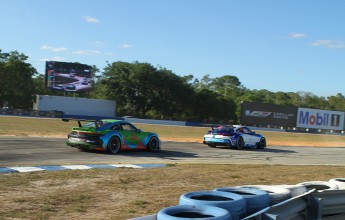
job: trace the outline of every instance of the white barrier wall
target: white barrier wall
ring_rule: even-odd
[[[116,105],[115,101],[110,100],[92,99],[72,97],[57,96],[41,95],[36,95],[36,102],[34,105],[34,110],[47,111],[63,111],[65,115],[76,115],[93,116],[116,117]]]

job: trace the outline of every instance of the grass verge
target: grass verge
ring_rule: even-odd
[[[2,204],[0,208],[0,215],[4,219],[112,219],[120,220],[154,214],[163,208],[178,204],[179,196],[185,193],[200,190],[210,190],[220,187],[235,186],[251,184],[263,184],[267,185],[278,184],[295,184],[308,181],[323,180],[327,181],[332,178],[344,177],[345,167],[329,166],[312,166],[234,165],[190,164],[172,164],[164,168],[144,169],[132,169],[128,168],[46,172],[26,173],[15,173],[0,175],[0,193],[2,197]]]

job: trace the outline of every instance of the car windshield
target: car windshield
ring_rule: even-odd
[[[240,127],[237,129],[237,133],[238,132],[246,134],[250,134],[253,133],[249,128],[245,127]]]

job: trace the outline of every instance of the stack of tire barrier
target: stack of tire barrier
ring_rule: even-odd
[[[197,220],[276,220],[315,220],[323,219],[328,220],[345,220],[345,178],[336,178],[328,181],[318,181],[304,182],[293,185],[245,185],[241,186],[217,188],[210,191],[199,191],[186,193],[180,196],[178,205],[165,208],[161,210],[155,215],[132,219],[133,220],[186,220],[190,219]]]

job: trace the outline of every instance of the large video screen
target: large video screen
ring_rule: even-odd
[[[89,92],[92,87],[92,67],[88,65],[76,63],[61,62],[53,61],[46,61],[46,72],[45,79],[46,87],[52,90],[58,91],[71,92]]]

